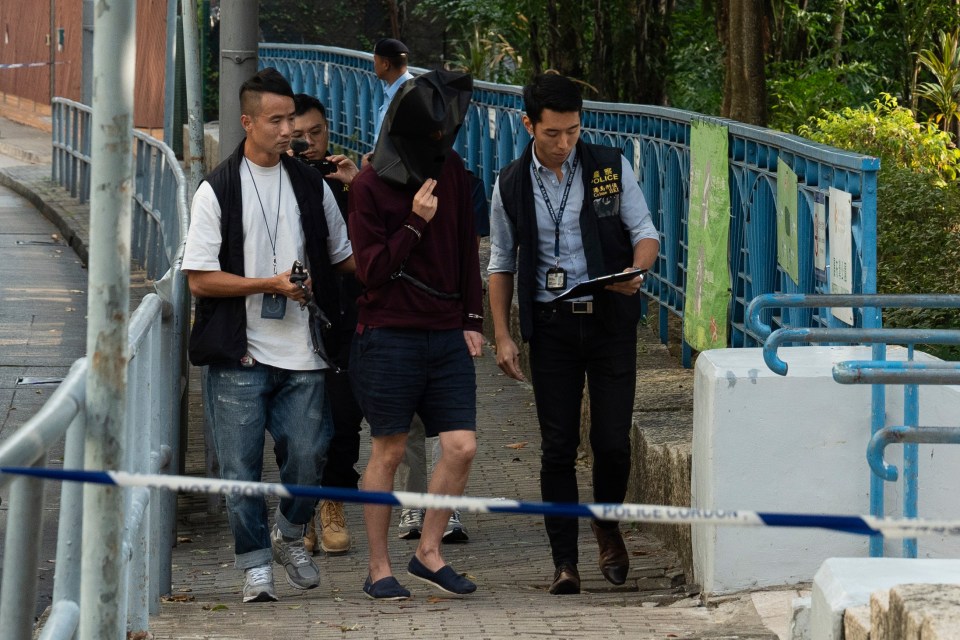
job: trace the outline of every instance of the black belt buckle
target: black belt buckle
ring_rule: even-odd
[[[569,304],[571,313],[576,314],[593,314],[593,301],[571,301]]]

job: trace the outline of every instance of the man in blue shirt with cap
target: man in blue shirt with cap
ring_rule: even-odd
[[[393,98],[402,84],[414,76],[407,71],[407,65],[409,49],[403,42],[392,38],[383,38],[376,43],[374,49],[374,71],[383,84],[384,99],[376,115],[374,131],[374,142],[378,137],[383,120]]]

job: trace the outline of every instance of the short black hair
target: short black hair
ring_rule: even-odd
[[[268,93],[294,98],[294,94],[291,86],[287,79],[274,68],[270,67],[263,69],[242,84],[239,93],[239,97],[241,105],[241,113],[247,115],[256,115],[252,112],[255,107],[252,99],[255,98],[258,105],[261,94]]]
[[[543,110],[547,109],[560,113],[581,112],[583,103],[581,90],[579,85],[568,77],[555,73],[542,73],[535,76],[523,89],[523,96],[525,112],[530,121],[535,124],[541,120]]]
[[[327,115],[325,107],[316,97],[305,93],[300,93],[293,96],[295,108],[295,116],[301,116],[311,110],[315,110],[319,111],[323,118],[327,120]]]

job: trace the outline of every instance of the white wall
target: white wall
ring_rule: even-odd
[[[691,506],[708,509],[741,509],[761,511],[851,514],[869,514],[869,470],[865,454],[870,435],[870,385],[840,385],[831,379],[834,362],[871,359],[870,347],[805,347],[781,348],[778,353],[791,366],[786,378],[772,373],[762,361],[762,349],[727,349],[704,352],[698,357],[695,375]],[[725,593],[751,588],[809,582],[822,562],[830,556],[864,557],[868,555],[867,537],[812,529],[718,527],[705,525],[693,527],[694,572],[705,593]],[[921,515],[927,517],[956,516],[960,511],[949,498],[960,489],[953,480],[960,459],[960,445],[924,445],[921,449]],[[927,387],[921,389],[921,424],[940,426],[960,424],[960,388]],[[921,542],[922,557],[958,556],[956,541]],[[902,387],[888,387],[888,425],[902,419]],[[893,484],[887,483],[889,515],[900,515]],[[887,448],[888,460],[900,466],[899,445]],[[889,348],[890,359],[905,359],[905,349]]]

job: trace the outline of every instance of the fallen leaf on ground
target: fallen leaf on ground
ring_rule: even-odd
[[[446,597],[434,596],[429,596],[426,600],[428,603],[433,604],[440,602],[448,601],[451,599]]]
[[[184,544],[191,543],[193,542],[191,538],[184,536],[179,536],[177,539],[177,543],[180,544]]]
[[[525,447],[525,446],[530,443],[525,441],[523,442],[519,442],[506,445],[505,444],[505,448],[516,449],[521,449]]]
[[[163,596],[161,597],[161,601],[166,602],[181,602],[179,603],[191,602],[195,600],[195,596],[174,594],[175,595]]]

